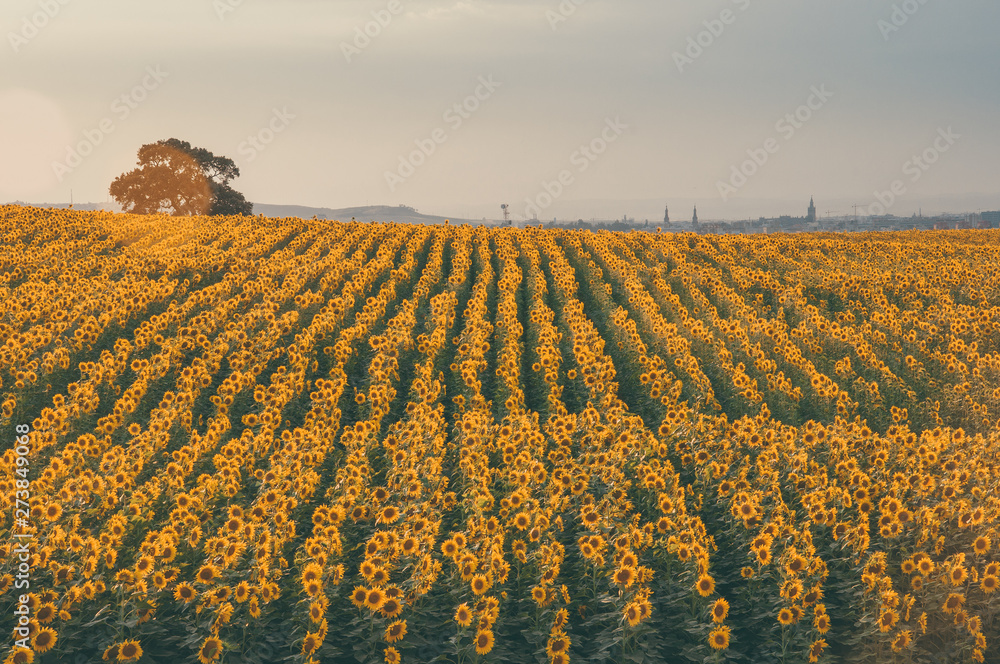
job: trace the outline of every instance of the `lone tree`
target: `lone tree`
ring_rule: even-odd
[[[112,182],[109,191],[112,198],[121,205],[125,212],[140,214],[168,213],[175,216],[198,215],[252,215],[252,205],[243,195],[229,187],[230,181],[239,176],[239,170],[232,159],[215,155],[206,149],[193,147],[187,142],[172,138],[141,146],[138,152],[138,167],[120,176]]]

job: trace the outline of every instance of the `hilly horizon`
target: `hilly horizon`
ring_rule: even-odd
[[[499,215],[471,214],[485,211],[486,205],[473,207],[458,205],[453,207],[466,209],[464,214],[427,214],[409,205],[367,205],[336,208],[327,206],[263,203],[254,202],[253,213],[275,218],[296,217],[304,219],[315,217],[345,221],[354,218],[360,221],[440,224],[447,220],[457,224],[497,223],[503,218]],[[642,200],[607,200],[569,201],[553,214],[536,221],[548,221],[555,217],[564,222],[578,219],[604,221],[620,219],[623,215],[638,221],[647,219],[652,223],[660,223],[663,212],[654,199]],[[800,216],[805,214],[808,197],[804,201],[760,201],[757,206],[751,206],[742,217],[725,217],[712,214],[712,207],[695,200],[670,201],[670,223],[684,223],[690,220],[692,208],[697,204],[699,218],[705,222],[735,222],[762,217],[776,218],[782,215]],[[955,195],[935,198],[912,210],[887,210],[901,217],[967,214],[1000,208],[1000,199],[986,195]],[[825,200],[817,199],[818,217],[852,217],[853,209],[848,199]],[[102,203],[74,203],[71,208],[77,210],[104,210],[120,212],[122,208],[113,201]],[[43,208],[65,209],[70,207],[68,203],[29,203],[21,201],[8,201],[8,203]],[[515,223],[532,221],[515,212],[510,216]],[[860,205],[857,211],[861,217],[867,217],[866,212],[879,212]]]

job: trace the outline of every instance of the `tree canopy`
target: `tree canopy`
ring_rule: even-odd
[[[229,183],[240,174],[234,160],[223,156],[216,156],[206,149],[194,147],[188,142],[172,138],[141,146],[138,152],[138,167],[116,178],[109,188],[110,194],[122,207],[125,212],[141,214],[167,213],[175,216],[196,215],[252,215],[252,205],[241,193],[234,190]]]

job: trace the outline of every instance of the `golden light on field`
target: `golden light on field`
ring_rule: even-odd
[[[347,223],[255,217],[187,218],[78,213],[0,206],[0,427],[30,426],[25,456],[10,448],[0,460],[0,535],[31,534],[31,644],[38,661],[62,661],[71,654],[121,661],[170,657],[186,661],[320,661],[682,661],[921,661],[929,656],[984,662],[996,657],[1000,448],[1000,279],[997,231],[835,235],[710,236]],[[16,545],[0,544],[0,601],[15,606]],[[14,518],[18,498],[28,501],[27,529]]]

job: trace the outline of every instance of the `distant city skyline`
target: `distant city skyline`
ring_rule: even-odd
[[[420,210],[404,204],[351,206],[340,208],[329,206],[303,206],[296,204],[276,204],[255,202],[254,213],[280,217],[293,216],[308,218],[318,214],[321,218],[345,220],[356,215],[359,220],[422,222],[427,223],[443,223],[446,218],[459,221],[503,223],[503,214],[471,215],[444,213],[438,210]],[[735,218],[719,218],[699,216],[699,222],[730,224],[784,219],[824,225],[829,221],[857,219],[932,219],[945,217],[966,219],[981,218],[987,221],[991,228],[1000,226],[1000,207],[993,209],[984,208],[970,209],[925,210],[921,208],[909,214],[902,214],[898,211],[882,215],[868,215],[859,205],[856,212],[853,207],[845,211],[828,209],[821,215],[817,209],[814,218],[807,206],[805,216],[791,209],[782,209],[773,214],[753,215]],[[623,215],[605,214],[568,215],[540,218],[511,220],[519,225],[556,222],[560,224],[582,221],[588,223],[609,223],[625,220],[629,225],[676,228],[691,226],[691,217],[678,218],[675,212],[666,223],[662,217],[634,215],[626,211]],[[112,201],[103,203],[77,201],[73,207],[80,210],[101,209],[120,211],[120,207]],[[39,202],[11,201],[11,203],[49,207],[69,207],[67,202]]]
[[[996,164],[1000,139],[994,116],[1000,100],[994,69],[1000,58],[1000,4],[982,0],[953,5],[929,2],[762,3],[746,0],[675,3],[612,0],[291,0],[281,3],[244,0],[177,0],[169,4],[8,0],[0,8],[0,201],[61,202],[105,201],[111,180],[134,166],[140,145],[173,137],[235,159],[242,174],[232,185],[254,202],[338,208],[367,204],[407,205],[435,214],[496,219],[507,202],[513,219],[614,217],[661,220],[665,203],[683,220],[697,204],[701,220],[734,220],[802,213],[802,200],[815,195],[818,216],[853,213],[853,205],[901,216],[1000,209]]]

